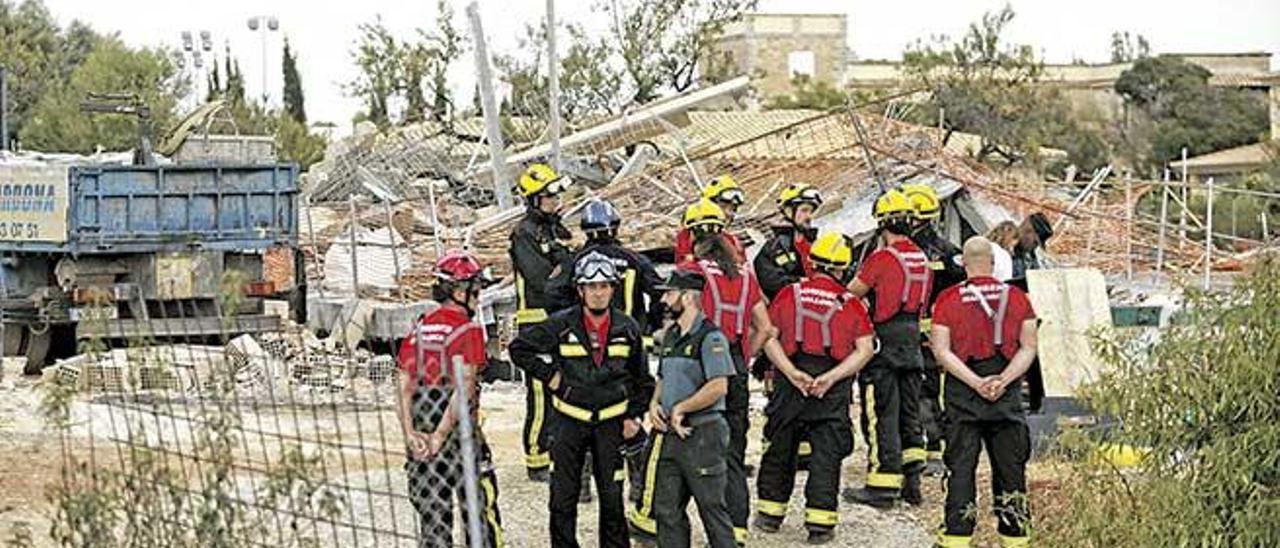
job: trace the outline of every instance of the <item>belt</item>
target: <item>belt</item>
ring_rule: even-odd
[[[529,308],[517,310],[515,318],[518,325],[524,325],[541,323],[548,319],[548,315],[545,309],[539,308]]]
[[[624,400],[620,402],[598,410],[591,410],[573,405],[553,396],[552,404],[555,409],[565,415],[581,422],[593,424],[621,416],[626,412],[630,400]]]

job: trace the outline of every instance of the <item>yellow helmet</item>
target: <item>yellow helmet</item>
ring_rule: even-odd
[[[521,175],[518,184],[522,196],[529,197],[542,193],[554,195],[566,190],[570,183],[569,179],[561,175],[548,165],[540,163],[536,163],[528,166]]]
[[[745,194],[739,185],[731,176],[726,174],[717,177],[708,183],[706,187],[702,190],[701,197],[707,199],[719,202],[728,202],[740,206],[745,202]]]
[[[915,218],[922,220],[930,220],[937,219],[941,213],[941,204],[938,194],[931,185],[919,183],[901,185],[901,190],[910,200],[913,206],[913,214]]]
[[[778,207],[784,208],[807,203],[813,205],[814,208],[820,207],[823,202],[822,196],[817,189],[805,183],[793,183],[782,189],[777,199]]]
[[[704,198],[688,207],[683,218],[683,228],[708,232],[714,232],[722,230],[727,225],[727,218],[722,208],[710,199]]]
[[[848,268],[852,262],[852,249],[844,235],[836,232],[825,232],[818,237],[811,247],[810,252],[810,258],[816,265],[841,269]]]
[[[913,215],[915,210],[911,200],[901,191],[894,189],[886,192],[879,197],[875,203],[873,215],[876,219],[882,223],[889,221],[903,218]]]

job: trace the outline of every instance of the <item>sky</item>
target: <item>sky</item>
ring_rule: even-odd
[[[436,19],[435,0],[363,0],[352,2],[319,2],[312,0],[43,0],[63,25],[79,18],[101,31],[116,31],[130,45],[180,47],[182,30],[211,32],[219,58],[226,43],[239,60],[251,96],[262,94],[264,58],[270,103],[279,104],[281,40],[286,37],[298,53],[309,119],[335,123],[339,135],[347,133],[361,102],[347,95],[342,86],[356,75],[350,53],[358,36],[358,25],[381,18],[398,36],[409,37],[415,28],[434,28]],[[1033,44],[1047,62],[1108,61],[1111,32],[1128,30],[1146,36],[1157,53],[1266,51],[1276,54],[1271,70],[1280,70],[1280,0],[1074,0],[1068,1],[1022,0],[1009,2],[1017,14],[1008,34],[1012,42]],[[985,12],[999,10],[1006,0],[760,0],[759,11],[767,13],[846,13],[850,48],[859,59],[897,59],[908,43],[937,34],[959,35]],[[513,53],[526,24],[540,21],[545,15],[546,0],[479,0],[479,11],[491,52]],[[609,21],[592,7],[595,0],[555,0],[559,21],[580,23],[591,32],[603,32]],[[472,52],[452,70],[458,93],[468,102],[474,85]],[[265,58],[262,34],[248,30],[247,19],[259,15],[276,17],[280,30],[266,34]],[[456,25],[469,32],[464,11],[470,0],[448,0],[455,10]]]

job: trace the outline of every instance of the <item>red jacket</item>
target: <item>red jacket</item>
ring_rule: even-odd
[[[997,319],[1000,327],[1001,344],[998,351],[1010,360],[1020,348],[1020,338],[1023,322],[1037,317],[1026,293],[1016,287],[1001,282],[991,277],[981,277],[971,279],[951,287],[941,293],[933,309],[933,325],[947,327],[950,332],[951,349],[963,362],[981,361],[995,356],[997,352],[996,337]],[[980,298],[987,306],[980,304]]]
[[[874,333],[867,311],[863,303],[836,280],[824,274],[818,274],[800,282],[786,286],[778,294],[769,307],[771,320],[779,331],[779,341],[788,355],[793,356],[801,352],[816,356],[827,356],[839,362],[852,353],[857,339]],[[797,314],[803,314],[801,321],[797,323]]]
[[[693,247],[694,243],[690,230],[682,228],[677,232],[675,246],[675,263],[679,264],[696,260]],[[739,239],[732,233],[728,231],[723,231],[721,233],[729,245],[735,250],[739,263],[746,263],[746,253]]]
[[[740,342],[745,339],[751,324],[751,309],[764,298],[758,281],[752,271],[742,267],[737,278],[730,278],[715,262],[707,260],[698,260],[682,264],[680,268],[690,268],[703,274],[707,278],[706,286],[702,294],[702,307],[705,317],[719,328],[731,343]]]
[[[871,288],[870,297],[874,307],[873,322],[878,323],[885,322],[900,313],[919,314],[925,311],[932,284],[932,274],[927,256],[909,239],[903,239],[890,246],[876,250],[866,259],[857,275],[858,279]],[[905,283],[909,277],[910,284]]]
[[[403,340],[398,355],[398,367],[427,386],[439,386],[447,384],[452,375],[446,373],[452,370],[451,363],[455,357],[461,357],[464,363],[477,375],[487,363],[485,348],[485,332],[482,326],[472,320],[467,312],[457,305],[445,304],[424,316]]]

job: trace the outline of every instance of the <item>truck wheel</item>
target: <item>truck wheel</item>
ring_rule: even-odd
[[[45,366],[52,338],[52,330],[46,327],[43,333],[35,335],[30,328],[23,330],[25,341],[25,347],[23,351],[27,359],[23,374],[32,375],[39,375]]]

